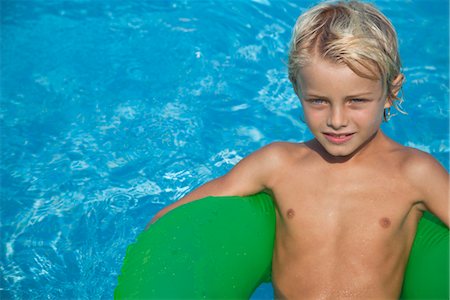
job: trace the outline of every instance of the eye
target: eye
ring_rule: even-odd
[[[306,102],[317,105],[324,104],[326,103],[326,100],[318,98],[314,98],[310,99],[307,99]]]
[[[350,98],[350,103],[364,103],[369,101],[368,99],[358,98],[352,98],[351,100]]]

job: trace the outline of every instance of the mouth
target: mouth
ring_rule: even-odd
[[[352,138],[355,133],[340,133],[342,134],[330,133],[324,132],[323,134],[328,141],[334,144],[342,144],[347,142],[352,139]]]

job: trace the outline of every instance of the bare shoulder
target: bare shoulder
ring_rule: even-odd
[[[281,142],[273,142],[264,147],[260,150],[264,157],[270,157],[272,161],[277,162],[275,163],[282,164],[289,163],[300,158],[310,152],[309,148],[303,143]]]
[[[409,182],[417,191],[421,201],[425,206],[426,210],[430,211],[448,226],[449,226],[449,193],[450,189],[449,182],[449,173],[432,155],[416,149],[411,148],[407,148],[404,150],[406,154],[402,166],[402,170]]]
[[[402,158],[401,163],[401,169],[404,174],[414,181],[431,180],[436,176],[448,174],[444,167],[430,154],[415,148],[401,146],[403,147],[400,150]]]
[[[439,161],[429,154],[420,150],[408,147],[403,147],[400,152],[402,157],[400,167],[400,172],[408,182],[413,189],[417,192],[420,199],[426,206],[428,210],[430,210],[448,225],[449,172],[441,165]]]

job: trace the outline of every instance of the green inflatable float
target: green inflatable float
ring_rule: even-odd
[[[249,299],[254,291],[262,282],[270,282],[272,253],[275,234],[275,209],[271,196],[261,193],[252,196],[244,197],[209,197],[183,205],[171,211],[138,236],[137,241],[128,247],[122,268],[114,294],[114,299],[178,299],[182,298],[197,299],[221,298],[226,299]],[[449,230],[430,214],[425,214],[420,222],[406,271],[401,299],[449,299]]]

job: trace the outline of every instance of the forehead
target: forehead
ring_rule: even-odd
[[[334,63],[320,58],[313,58],[308,64],[300,69],[299,76],[299,82],[301,91],[304,92],[352,94],[360,92],[367,92],[378,93],[382,92],[382,85],[380,80],[375,80],[362,77],[357,74],[345,64]]]

